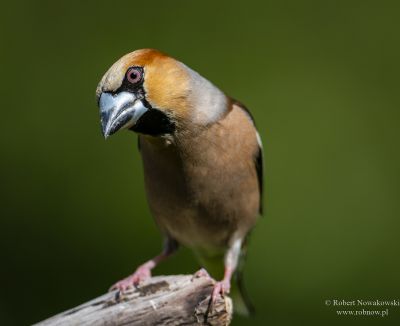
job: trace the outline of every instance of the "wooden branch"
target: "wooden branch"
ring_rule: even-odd
[[[219,297],[210,309],[210,296],[213,286],[213,281],[206,277],[195,278],[191,275],[175,275],[173,276],[160,276],[154,277],[139,287],[119,296],[118,291],[110,292],[77,307],[64,312],[36,324],[36,326],[99,325],[103,326],[118,325],[211,325],[217,326],[229,325],[232,317],[232,300],[228,297]]]

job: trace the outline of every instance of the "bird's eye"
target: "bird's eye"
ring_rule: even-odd
[[[126,77],[129,82],[133,84],[136,84],[141,81],[142,77],[142,71],[137,67],[131,67],[133,68],[129,68],[126,74]]]

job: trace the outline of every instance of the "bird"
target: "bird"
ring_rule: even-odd
[[[212,304],[220,296],[228,294],[232,297],[235,312],[242,315],[250,315],[254,309],[243,286],[243,269],[249,236],[262,212],[263,180],[263,157],[261,139],[249,110],[238,101],[228,96],[210,81],[180,61],[160,51],[153,49],[139,49],[124,55],[109,68],[101,79],[95,92],[100,113],[101,129],[105,139],[121,130],[128,130],[138,134],[138,147],[143,163],[145,189],[150,211],[164,239],[163,249],[161,253],[138,267],[133,274],[114,284],[111,289],[123,292],[130,288],[138,286],[150,277],[152,269],[175,252],[181,245],[191,249],[203,268],[199,270],[198,275],[210,275],[217,280],[210,294]]]

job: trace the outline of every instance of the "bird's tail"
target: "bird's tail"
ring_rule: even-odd
[[[254,315],[255,311],[254,307],[247,293],[246,289],[244,285],[244,280],[243,273],[245,262],[247,255],[247,251],[248,235],[244,240],[241,250],[237,268],[233,276],[230,295],[233,301],[234,310],[237,314],[248,317]]]
[[[253,305],[248,295],[244,286],[243,274],[239,271],[236,272],[232,281],[230,294],[229,295],[233,301],[234,312],[242,316],[246,316],[246,317],[254,315],[255,310]]]

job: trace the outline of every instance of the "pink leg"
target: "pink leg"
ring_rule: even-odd
[[[234,271],[234,269],[228,266],[226,268],[225,266],[225,271],[223,280],[218,282],[214,285],[214,288],[212,294],[212,303],[214,303],[218,297],[218,295],[221,295],[228,294],[230,290],[231,282],[232,275]]]
[[[178,247],[177,243],[174,239],[167,238],[165,243],[163,252],[157,256],[150,260],[139,266],[134,273],[124,279],[121,280],[114,284],[108,291],[118,290],[123,292],[130,288],[134,287],[138,285],[142,282],[150,278],[151,278],[151,270],[168,257],[175,252]]]
[[[242,241],[238,239],[233,242],[231,246],[228,250],[225,256],[224,262],[225,266],[225,270],[223,279],[215,284],[214,287],[211,298],[211,306],[214,304],[219,295],[225,296],[223,294],[228,294],[230,290],[232,276],[237,266],[240,254]]]

